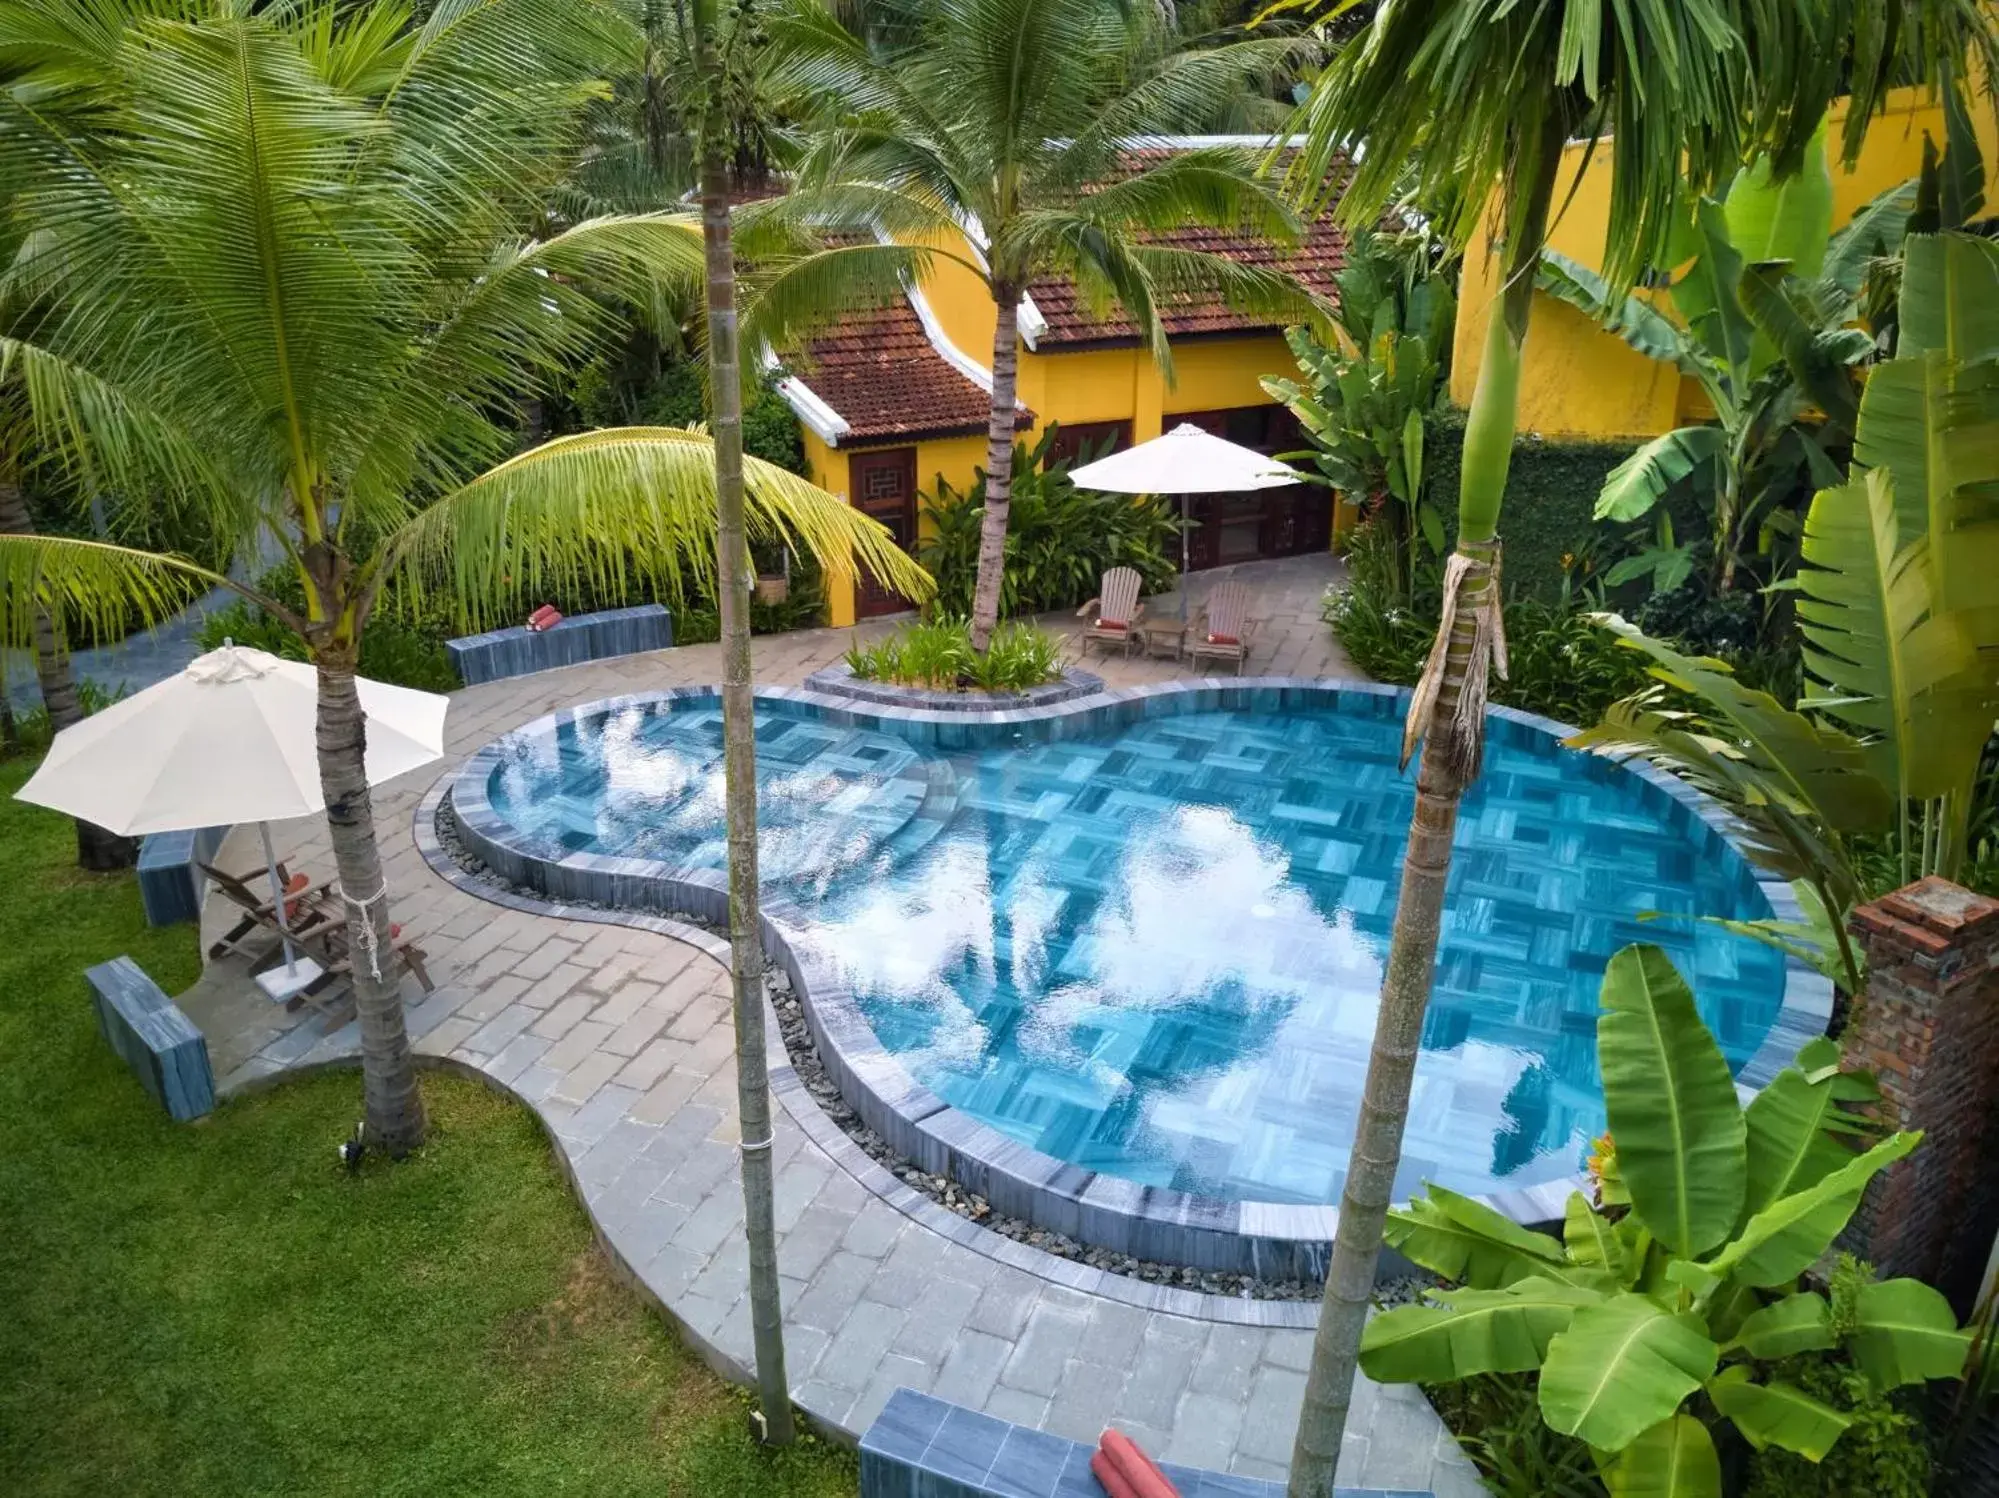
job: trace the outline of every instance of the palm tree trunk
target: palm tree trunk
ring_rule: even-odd
[[[21,743],[18,721],[8,694],[4,674],[0,674],[0,755],[12,755],[19,751]]]
[[[426,1122],[401,997],[401,960],[396,953],[365,765],[365,719],[359,701],[352,652],[319,659],[316,743],[327,825],[348,919],[348,946],[361,1042],[365,1111],[365,1138],[369,1148],[400,1158],[423,1144]]]
[[[760,927],[749,563],[745,532],[741,384],[728,175],[723,120],[716,98],[722,84],[709,26],[697,31],[698,65],[711,94],[702,129],[700,183],[706,268],[708,348],[716,462],[718,590],[722,633],[727,838],[729,850],[729,917],[742,1175],[754,1354],[765,1442],[784,1445],[795,1439],[786,1372],[774,1218],[773,1125],[767,1071],[763,948]]]
[[[1487,338],[1464,439],[1456,564],[1463,568],[1454,612],[1446,580],[1447,631],[1434,704],[1419,728],[1424,732],[1417,791],[1376,1024],[1289,1476],[1289,1498],[1326,1498],[1333,1488],[1387,1215],[1393,1193],[1435,963],[1459,802],[1478,770],[1482,736],[1486,640],[1479,622],[1496,579],[1498,517],[1516,428],[1519,373],[1539,255],[1561,152],[1562,133],[1552,120],[1517,156],[1505,186],[1508,232],[1501,293],[1488,313]]]
[[[83,720],[85,715],[67,655],[62,651],[52,617],[45,608],[36,607],[33,619],[35,668],[40,693],[50,721],[51,736]],[[78,866],[91,871],[112,871],[129,867],[136,861],[137,843],[84,820],[75,819]],[[32,534],[35,529],[17,480],[10,474],[0,477],[0,532],[23,535]],[[19,742],[9,709],[8,722],[10,744]]]
[[[970,625],[971,644],[983,653],[998,622],[1005,565],[1005,545],[1009,523],[1016,414],[1018,289],[996,284],[994,291],[996,311],[985,495],[976,581]]]

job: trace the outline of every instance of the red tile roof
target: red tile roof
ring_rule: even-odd
[[[1348,237],[1332,223],[1328,212],[1311,224],[1301,244],[1286,252],[1252,233],[1195,225],[1150,237],[1153,243],[1222,255],[1242,264],[1287,270],[1313,291],[1326,296],[1333,291],[1335,273],[1344,267]],[[1048,326],[1035,340],[1038,348],[1135,344],[1139,337],[1137,326],[1115,314],[1103,323],[1093,319],[1070,281],[1061,277],[1043,277],[1030,283],[1029,295]],[[1218,299],[1201,298],[1165,308],[1162,319],[1170,336],[1229,334],[1277,329],[1283,325],[1239,314]],[[1125,159],[1132,166],[1173,153],[1168,147],[1128,152]]]
[[[868,439],[904,438],[910,440],[987,431],[991,395],[939,355],[909,303],[900,299],[890,307],[847,315],[835,331],[814,338],[795,375],[850,425],[851,433],[841,438],[842,445]],[[1021,431],[1031,425],[1031,417],[1023,418]]]

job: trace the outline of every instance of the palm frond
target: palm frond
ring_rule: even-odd
[[[188,560],[101,542],[43,535],[0,533],[0,648],[32,648],[38,611],[46,611],[66,648],[72,643],[67,633],[74,626],[86,642],[117,638],[136,620],[145,627],[157,626],[180,611],[188,600],[190,584],[232,587],[284,618],[285,610],[219,573]]]
[[[555,439],[500,465],[448,495],[389,537],[382,552],[385,582],[400,587],[446,586],[466,621],[483,623],[554,584],[588,584],[610,590],[638,580],[673,595],[713,580],[715,523],[714,448],[706,433],[672,428],[610,428]],[[781,541],[833,570],[853,575],[862,567],[909,597],[927,597],[933,583],[879,524],[803,479],[753,457],[744,458],[749,534]]]
[[[768,261],[758,265],[741,281],[740,343],[753,359],[767,353],[782,358],[802,357],[811,338],[855,310],[889,306],[906,296],[909,287],[920,284],[937,252],[919,245],[867,243],[835,246],[803,255]]]
[[[1468,241],[1484,208],[1482,191],[1460,188],[1499,182],[1515,149],[1551,124],[1563,138],[1591,141],[1610,158],[1612,186],[1602,273],[1612,292],[1622,296],[1661,255],[1674,233],[1684,195],[1714,192],[1747,160],[1768,153],[1779,176],[1796,170],[1830,101],[1851,88],[1842,152],[1850,163],[1893,82],[1936,78],[1960,64],[1968,45],[1992,54],[1992,30],[1977,0],[1827,0],[1811,5],[1768,4],[1761,0],[1697,0],[1684,4],[1493,5],[1481,0],[1411,0],[1378,8],[1369,27],[1335,55],[1301,114],[1311,140],[1289,169],[1295,191],[1315,203],[1325,201],[1329,172],[1361,140],[1366,143],[1337,211],[1348,225],[1370,224],[1404,189],[1403,175],[1413,161],[1424,201],[1442,205],[1441,231],[1456,245]]]
[[[54,466],[87,491],[154,495],[169,506],[191,506],[217,516],[219,533],[235,536],[253,528],[263,515],[228,478],[205,449],[133,394],[75,363],[55,347],[27,339],[0,335],[0,389],[18,380],[37,463]]]
[[[1116,231],[1166,232],[1196,224],[1242,230],[1280,245],[1293,245],[1303,237],[1303,225],[1276,184],[1256,177],[1257,155],[1252,151],[1215,147],[1172,154],[1140,171],[1080,195],[1073,210]]]

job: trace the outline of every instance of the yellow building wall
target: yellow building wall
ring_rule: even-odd
[[[1536,293],[1523,358],[1518,421],[1521,430],[1549,436],[1596,438],[1646,438],[1668,431],[1701,405],[1684,390],[1678,373],[1636,353],[1574,308]],[[1835,228],[1879,194],[1918,174],[1925,130],[1942,148],[1942,108],[1917,88],[1892,93],[1889,108],[1872,123],[1859,157],[1850,170],[1833,160]],[[1490,214],[1465,255],[1454,349],[1450,397],[1461,406],[1470,404],[1481,359],[1487,313],[1497,289],[1496,221]],[[1598,151],[1549,236],[1550,247],[1592,267],[1601,266],[1611,177],[1608,153]],[[1991,110],[1974,108],[1989,175],[1999,187],[1999,149]],[[1556,197],[1562,204],[1585,148],[1568,147]],[[1832,110],[1829,135],[1834,157],[1844,108]]]
[[[1258,335],[1239,338],[1190,340],[1174,347],[1174,381],[1170,386],[1143,348],[1036,352],[1020,346],[1017,396],[1035,415],[1037,432],[1051,421],[1064,424],[1130,420],[1135,443],[1158,437],[1178,413],[1273,403],[1258,381],[1262,375],[1292,373],[1296,367],[1280,335]],[[944,336],[981,365],[990,366],[995,316],[987,286],[969,266],[941,255],[933,258],[921,291]],[[934,494],[940,478],[963,491],[985,459],[985,437],[980,434],[917,442],[917,483],[922,494]],[[814,483],[844,499],[849,493],[849,451],[909,444],[873,440],[852,447],[831,447],[809,430],[803,436],[809,476]],[[856,618],[854,579],[835,574],[828,577],[829,624],[851,627]],[[960,241],[942,247],[954,255],[970,255],[969,246]]]

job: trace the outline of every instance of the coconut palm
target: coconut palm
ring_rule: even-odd
[[[128,609],[156,618],[180,578],[232,586],[297,633],[318,670],[320,770],[337,869],[347,903],[370,1141],[391,1154],[414,1148],[425,1131],[390,942],[389,908],[366,778],[355,660],[371,614],[417,592],[443,590],[471,624],[556,584],[647,584],[668,590],[712,578],[717,447],[705,434],[661,427],[585,431],[519,452],[497,416],[574,365],[603,333],[616,305],[650,308],[703,276],[700,227],[684,215],[601,217],[541,236],[540,200],[574,163],[577,111],[627,37],[615,12],[575,0],[443,0],[416,26],[398,4],[255,7],[188,0],[0,0],[0,61],[17,85],[1,96],[13,218],[28,229],[6,284],[49,312],[36,441],[78,468],[107,453],[159,460],[198,453],[202,471],[181,487],[225,536],[246,540],[268,527],[304,591],[297,609],[182,558],[71,538],[0,536],[6,640],[26,639],[35,612],[94,619]],[[749,464],[750,526],[836,562],[860,560],[921,588],[922,577],[880,531],[793,475]]]
[[[1464,438],[1457,547],[1447,566],[1440,631],[1408,712],[1404,757],[1423,742],[1415,806],[1377,1024],[1290,1477],[1290,1492],[1320,1498],[1331,1486],[1394,1178],[1433,971],[1458,801],[1480,766],[1488,673],[1506,668],[1499,618],[1499,516],[1515,429],[1522,342],[1566,142],[1580,139],[1608,155],[1613,176],[1602,273],[1612,306],[1665,251],[1686,192],[1711,192],[1762,151],[1780,175],[1796,169],[1830,100],[1851,91],[1842,148],[1851,159],[1892,80],[1939,75],[1973,43],[1991,48],[1978,0],[1831,0],[1814,6],[1766,5],[1757,0],[1688,0],[1672,5],[1616,5],[1590,0],[1527,7],[1479,0],[1415,0],[1379,8],[1367,29],[1340,51],[1302,111],[1310,142],[1291,164],[1293,181],[1308,204],[1324,196],[1327,170],[1358,140],[1366,143],[1337,211],[1351,226],[1370,223],[1402,188],[1411,165],[1444,234],[1463,245],[1486,211],[1485,189],[1493,184],[1501,271]]]
[[[984,516],[971,621],[973,644],[983,651],[999,615],[1015,434],[1019,307],[1030,283],[1043,275],[1068,277],[1100,316],[1115,311],[1136,327],[1162,370],[1173,368],[1162,315],[1189,293],[1223,296],[1231,305],[1281,321],[1315,318],[1312,298],[1289,276],[1147,239],[1150,233],[1201,224],[1253,229],[1283,243],[1297,238],[1299,223],[1272,185],[1257,179],[1258,153],[1217,148],[1133,157],[1126,150],[1134,134],[1197,128],[1222,115],[1258,78],[1311,50],[1295,37],[1175,53],[1160,46],[1158,11],[1101,0],[940,0],[922,17],[913,44],[884,59],[824,9],[803,4],[772,23],[788,81],[823,107],[799,164],[800,191],[757,211],[758,222],[857,231],[845,243],[768,266],[747,313],[757,339],[790,351],[840,298],[887,300],[920,279],[934,257],[955,261],[988,288],[995,310]]]

